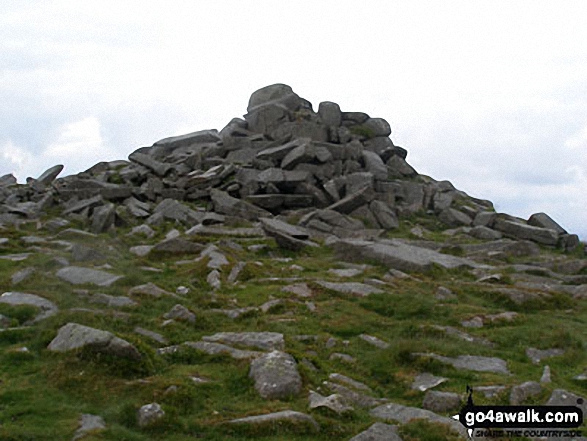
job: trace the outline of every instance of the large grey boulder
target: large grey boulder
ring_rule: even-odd
[[[60,174],[64,167],[63,165],[56,165],[44,171],[35,181],[43,186],[47,185],[54,181],[59,174]]]
[[[124,277],[112,274],[104,271],[81,267],[73,266],[67,266],[57,271],[56,275],[61,279],[72,284],[94,284],[100,286],[109,286],[118,280]]]
[[[120,357],[127,358],[134,360],[141,360],[141,355],[137,349],[127,341],[120,338],[109,332],[89,327],[75,323],[68,323],[59,329],[57,336],[52,340],[48,346],[49,350],[55,352],[64,352],[84,348],[90,348],[95,351]]]
[[[364,127],[371,131],[371,137],[388,137],[391,133],[391,129],[389,123],[385,119],[381,118],[368,118],[363,124]]]
[[[452,227],[467,226],[471,225],[472,220],[469,216],[462,212],[453,208],[447,208],[440,212],[437,218],[442,222]]]
[[[375,423],[366,430],[353,437],[348,441],[403,441],[403,440],[398,433],[397,426],[381,423]]]
[[[169,254],[197,254],[201,252],[205,248],[201,244],[188,240],[178,237],[167,239],[162,241],[153,246],[150,252],[154,253]]]
[[[96,234],[106,232],[109,228],[113,226],[115,221],[116,211],[115,207],[113,203],[108,203],[108,204],[95,208],[92,215],[91,222],[91,231]]]
[[[406,424],[413,420],[422,419],[426,420],[432,423],[437,423],[447,426],[465,438],[468,438],[466,429],[461,423],[451,418],[439,416],[435,413],[428,410],[405,406],[394,403],[388,403],[371,410],[370,414],[375,417],[388,421],[399,422],[402,424]]]
[[[374,216],[381,227],[387,230],[394,229],[399,227],[399,220],[394,210],[387,204],[381,201],[377,200],[373,200],[369,205],[369,207]]]
[[[297,365],[293,357],[286,353],[279,351],[273,351],[252,361],[249,375],[255,382],[255,388],[262,398],[269,399],[286,399],[299,394],[301,390],[302,381],[297,369]]]
[[[257,348],[263,350],[284,350],[284,334],[272,332],[243,332],[239,333],[233,332],[221,332],[210,336],[205,336],[201,339],[208,342],[218,342],[233,345]]]
[[[318,115],[322,118],[322,123],[328,126],[339,127],[342,121],[342,115],[341,110],[339,105],[335,103],[326,101],[319,104],[318,111]]]
[[[247,108],[247,112],[250,112],[257,107],[272,102],[279,102],[294,111],[300,104],[301,100],[297,94],[295,94],[290,86],[279,83],[263,87],[256,91],[251,96]]]
[[[58,313],[58,307],[52,302],[44,298],[37,295],[18,292],[5,292],[0,297],[0,303],[16,306],[21,305],[30,305],[38,308],[42,311],[30,322],[34,323]]]
[[[7,174],[0,177],[0,187],[8,187],[17,184],[17,179],[11,174]]]
[[[528,220],[528,225],[544,228],[556,231],[559,234],[565,234],[568,232],[563,228],[549,216],[545,213],[536,213],[531,215]]]
[[[270,236],[273,232],[279,232],[283,234],[286,234],[296,239],[305,240],[309,238],[309,233],[305,229],[298,227],[277,219],[261,218],[260,220],[263,230]]]
[[[384,163],[381,158],[378,154],[368,150],[362,150],[362,158],[365,164],[365,168],[368,172],[372,173],[376,180],[386,180],[388,177],[388,171],[387,167]]]
[[[552,246],[556,246],[558,241],[558,234],[555,230],[529,225],[523,223],[505,219],[497,219],[494,224],[493,228],[496,230],[501,231],[504,235],[518,239],[524,239],[533,241],[545,245]]]

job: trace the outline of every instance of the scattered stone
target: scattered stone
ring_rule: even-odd
[[[197,243],[177,237],[175,238],[167,239],[157,244],[152,248],[151,252],[157,253],[168,254],[199,254],[203,250],[203,246]]]
[[[429,390],[425,394],[422,405],[423,408],[434,412],[441,413],[458,410],[461,404],[461,400],[458,394],[451,392],[444,392]]]
[[[288,424],[308,426],[308,429],[315,431],[320,431],[320,426],[311,416],[297,411],[286,410],[269,414],[253,416],[231,420],[229,424],[248,425],[275,425],[282,427],[284,423]]]
[[[42,297],[32,294],[16,292],[5,292],[0,297],[0,303],[17,306],[18,305],[30,305],[38,308],[42,311],[34,318],[29,323],[35,323],[51,316],[58,312],[58,307],[52,302]]]
[[[366,430],[353,437],[348,441],[404,441],[398,434],[397,427],[392,425],[381,423],[375,423]]]
[[[386,342],[376,337],[365,334],[361,334],[359,337],[363,340],[381,349],[387,349],[390,345]]]
[[[72,441],[76,441],[82,439],[89,434],[93,434],[106,429],[106,425],[104,420],[101,416],[89,414],[82,414],[82,415],[79,421],[79,426],[74,435]]]
[[[105,294],[100,293],[96,293],[89,298],[89,302],[104,304],[110,307],[120,308],[121,307],[133,307],[139,305],[135,301],[125,296],[113,296]]]
[[[335,352],[330,355],[329,359],[332,360],[340,360],[347,363],[354,364],[356,361],[356,359],[348,354],[338,353]]]
[[[435,298],[438,300],[444,301],[448,300],[452,300],[457,298],[455,294],[449,289],[445,287],[441,286],[439,286],[436,291],[435,294]]]
[[[105,260],[106,258],[103,254],[94,248],[84,245],[75,243],[72,247],[71,251],[72,255],[72,260],[79,262],[87,262]]]
[[[529,381],[512,387],[509,401],[511,405],[520,405],[524,403],[528,398],[538,395],[542,392],[542,388],[539,383],[533,381]]]
[[[279,351],[273,351],[252,361],[249,377],[253,378],[255,382],[255,388],[260,395],[266,399],[286,399],[298,395],[301,390],[302,382],[301,378],[297,370],[297,365],[293,357],[286,353]]]
[[[212,309],[209,311],[223,314],[232,319],[236,319],[241,316],[259,310],[255,307],[242,307],[244,308],[226,309]]]
[[[491,386],[484,386],[474,387],[474,391],[482,393],[486,398],[494,398],[496,397],[507,389],[506,386],[493,385]]]
[[[347,402],[362,408],[371,408],[379,405],[388,401],[385,399],[381,399],[366,395],[343,385],[327,381],[324,381],[322,384],[330,390],[338,394],[342,395]]]
[[[309,408],[312,409],[323,407],[327,408],[333,411],[338,414],[342,414],[353,410],[351,406],[346,405],[342,396],[338,394],[333,394],[326,397],[319,394],[313,391],[310,391],[309,398]]]
[[[196,320],[196,315],[187,309],[187,308],[180,304],[176,304],[171,310],[163,315],[164,318],[178,321],[182,321],[194,324]]]
[[[221,286],[221,282],[220,273],[219,271],[215,269],[209,273],[206,280],[207,282],[213,290],[219,290]]]
[[[297,284],[289,285],[282,288],[282,291],[285,292],[291,293],[297,296],[298,297],[305,298],[310,297],[312,296],[312,292],[311,290],[306,283],[299,283]]]
[[[348,377],[341,374],[335,373],[329,374],[329,379],[339,382],[346,386],[351,387],[355,389],[364,391],[372,393],[372,390],[365,384]]]
[[[443,254],[432,250],[411,245],[394,240],[389,240],[374,242],[346,239],[348,240],[338,240],[332,244],[334,248],[338,253],[339,257],[346,260],[377,261],[389,267],[403,271],[409,271],[425,272],[431,270],[434,264],[449,269],[465,267],[475,268],[483,266],[476,263],[471,260],[454,256]]]
[[[146,256],[151,252],[154,247],[155,246],[147,245],[138,245],[140,246],[136,246],[129,248],[129,251],[133,254],[142,257]]]
[[[463,327],[470,328],[481,328],[485,325],[484,324],[483,318],[479,316],[476,316],[472,318],[471,319],[462,321],[461,324]]]
[[[414,380],[411,387],[412,389],[421,391],[423,392],[427,390],[437,386],[447,381],[447,378],[434,376],[433,374],[427,373],[423,373],[417,375]]]
[[[372,410],[370,413],[374,417],[389,421],[397,421],[402,424],[406,424],[413,420],[419,419],[423,419],[433,423],[441,424],[447,426],[465,438],[468,436],[465,427],[459,422],[451,418],[439,416],[435,413],[430,411],[401,405],[394,403],[387,403]]]
[[[543,384],[551,383],[551,371],[549,366],[547,364],[545,367],[544,365],[543,373],[540,380],[540,383]]]
[[[150,226],[146,224],[143,224],[132,228],[129,234],[130,235],[138,235],[140,234],[145,236],[148,238],[152,238],[155,236],[155,232]]]
[[[545,350],[541,350],[534,348],[526,348],[526,354],[531,360],[533,364],[538,364],[544,359],[557,356],[560,356],[564,354],[564,350],[555,348]]]
[[[152,425],[164,417],[165,413],[161,407],[158,403],[151,403],[142,406],[138,411],[137,418],[137,422],[140,427],[147,427]]]
[[[380,294],[385,292],[381,290],[372,286],[361,283],[355,282],[337,283],[322,281],[320,280],[316,282],[319,286],[343,294],[348,294],[353,295],[359,297],[365,297],[371,294]]]
[[[32,276],[35,272],[35,268],[33,267],[27,267],[14,273],[11,278],[11,283],[12,285],[16,285],[24,281]]]
[[[347,269],[329,269],[328,272],[329,273],[341,278],[347,278],[354,277],[363,273],[363,270],[354,268],[351,268]]]
[[[243,332],[239,333],[231,332],[221,332],[210,336],[206,336],[202,338],[204,341],[213,342],[218,342],[248,347],[252,347],[264,350],[283,350],[285,345],[283,334],[272,332]]]
[[[134,332],[140,335],[144,336],[162,344],[166,344],[167,343],[167,339],[159,333],[152,331],[139,327],[135,327]]]
[[[141,360],[141,355],[133,345],[109,332],[85,326],[75,323],[69,323],[60,328],[57,335],[48,346],[49,351],[62,352],[88,347],[96,351],[134,360]]]
[[[111,285],[118,280],[122,279],[125,276],[118,276],[102,271],[88,268],[73,266],[67,266],[57,271],[56,275],[61,279],[72,284],[93,284],[106,287]]]
[[[180,286],[176,288],[176,292],[177,294],[185,296],[186,295],[190,292],[189,288],[188,288],[184,286]]]
[[[507,364],[504,360],[494,357],[463,355],[454,358],[442,356],[432,353],[414,353],[413,355],[428,357],[450,365],[458,369],[470,370],[480,372],[490,372],[500,374],[509,375],[510,373],[507,368]]]

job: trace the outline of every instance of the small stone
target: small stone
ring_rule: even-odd
[[[82,414],[79,422],[79,426],[73,437],[72,441],[76,441],[85,437],[85,435],[91,433],[95,433],[106,429],[106,425],[104,419],[100,416],[88,414]]]
[[[14,285],[18,284],[24,281],[34,274],[36,268],[32,267],[27,267],[14,273],[11,278],[11,284]]]
[[[153,424],[159,420],[164,417],[165,413],[161,407],[158,403],[151,403],[141,407],[138,412],[137,420],[139,427],[145,427],[149,426]]]
[[[289,285],[282,288],[282,291],[285,292],[291,293],[299,297],[305,298],[310,297],[312,296],[312,292],[311,290],[306,283],[299,283],[297,284]]]
[[[436,291],[435,294],[435,298],[442,301],[456,299],[456,295],[449,289],[445,287],[441,286],[439,286]]]
[[[180,286],[176,288],[176,293],[180,295],[186,295],[190,292],[189,288],[188,288],[184,286]]]
[[[339,353],[334,353],[328,358],[331,360],[339,360],[343,361],[347,363],[351,363],[352,364],[356,362],[355,358],[347,354]]]
[[[128,291],[129,295],[146,295],[154,297],[159,297],[167,295],[174,296],[174,294],[165,290],[150,282],[143,285],[136,286],[132,288]]]
[[[353,437],[348,441],[403,441],[403,440],[398,433],[397,426],[377,422],[373,424],[366,430]]]
[[[387,349],[390,345],[386,342],[376,337],[365,334],[360,334],[360,338],[368,343],[381,349]]]
[[[215,269],[209,273],[206,280],[207,282],[213,290],[217,290],[220,289],[221,285],[220,273],[219,271]]]
[[[551,371],[549,366],[547,364],[545,367],[544,365],[543,373],[540,380],[540,383],[544,384],[551,383]]]
[[[478,316],[476,316],[468,320],[462,321],[461,324],[463,327],[470,328],[482,328],[484,324],[482,318]]]
[[[170,311],[162,316],[166,319],[172,319],[178,321],[184,321],[190,323],[195,323],[196,319],[196,315],[187,309],[187,308],[180,304],[176,304]]]

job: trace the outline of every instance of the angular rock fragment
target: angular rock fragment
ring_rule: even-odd
[[[100,286],[109,286],[125,276],[114,275],[104,271],[81,267],[73,266],[68,266],[58,270],[56,274],[59,278],[72,284],[94,284]]]
[[[48,350],[56,352],[64,352],[83,348],[87,347],[95,351],[113,355],[119,357],[128,358],[132,360],[141,360],[141,354],[133,345],[109,332],[89,327],[75,323],[69,323],[60,328],[57,335],[48,346]]]
[[[297,369],[297,365],[293,357],[286,353],[279,351],[272,351],[252,361],[249,375],[255,382],[255,388],[260,395],[266,399],[286,399],[297,395],[301,392],[302,381]]]

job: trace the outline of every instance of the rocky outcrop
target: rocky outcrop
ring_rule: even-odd
[[[360,112],[345,112],[334,102],[321,102],[316,113],[310,103],[284,84],[273,84],[252,93],[244,120],[235,118],[223,130],[205,130],[163,139],[129,154],[129,161],[102,162],[77,175],[57,178],[64,166],[58,164],[24,186],[17,184],[11,175],[2,176],[1,222],[18,222],[20,218],[38,218],[50,207],[57,206],[64,216],[84,221],[92,232],[101,233],[121,225],[136,224],[146,219],[149,225],[171,220],[189,226],[205,223],[207,214],[231,216],[251,221],[288,211],[306,208],[327,208],[375,229],[393,230],[399,226],[398,218],[420,211],[434,212],[447,227],[474,226],[473,237],[489,241],[499,239],[502,234],[517,240],[528,240],[548,246],[557,246],[569,251],[580,245],[577,236],[569,234],[545,213],[533,214],[528,221],[494,213],[490,202],[470,197],[447,182],[419,176],[406,162],[407,151],[390,141],[391,128],[386,121]],[[357,228],[335,225],[318,214],[306,221],[308,227],[348,238]],[[289,240],[287,235],[279,240],[291,248],[300,249],[304,243]],[[188,206],[191,201],[208,203],[207,211]]]

